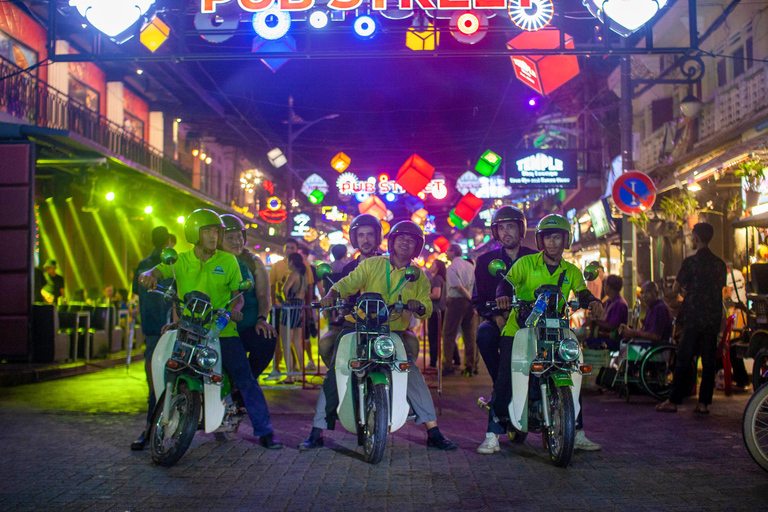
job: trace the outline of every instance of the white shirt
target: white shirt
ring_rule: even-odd
[[[733,269],[733,274],[729,270],[727,274],[727,283],[726,285],[732,289],[731,294],[731,299],[733,302],[737,302],[737,294],[738,292],[738,297],[742,303],[746,303],[746,297],[745,280],[743,274],[740,270]],[[735,287],[734,284],[734,276],[735,278]]]
[[[463,296],[454,288],[462,285],[471,294],[475,283],[474,265],[465,259],[456,257],[447,268],[446,274],[448,290],[447,298],[459,298]]]

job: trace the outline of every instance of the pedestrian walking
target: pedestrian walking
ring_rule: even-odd
[[[449,375],[454,373],[450,363],[455,349],[459,326],[461,327],[464,344],[464,369],[462,373],[465,376],[472,376],[474,370],[475,358],[476,316],[471,299],[471,291],[474,287],[475,281],[474,265],[462,258],[462,248],[456,244],[451,244],[446,254],[451,264],[447,270],[448,297],[443,325],[443,375]]]

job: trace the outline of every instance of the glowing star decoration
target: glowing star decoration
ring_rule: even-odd
[[[340,152],[332,158],[331,162],[331,166],[340,173],[344,172],[349,166],[351,162],[351,160],[349,156],[342,152]]]
[[[667,5],[667,0],[582,0],[584,4],[593,16],[606,24],[606,17],[612,21],[609,25],[612,30],[623,37],[627,37],[638,30],[654,17],[657,13]]]
[[[398,171],[395,181],[413,196],[417,196],[431,180],[434,174],[434,167],[432,166],[422,158],[415,153],[404,163]]]
[[[488,17],[483,13],[479,11],[464,11],[466,12],[457,11],[451,16],[450,25],[450,29],[451,33],[456,40],[465,44],[475,44],[484,38],[488,30]]]
[[[434,248],[440,253],[445,253],[450,246],[450,241],[443,236],[439,236],[433,243]]]
[[[538,31],[548,26],[552,20],[553,14],[553,5],[552,0],[509,0],[508,9],[508,13],[512,21],[520,28],[526,31]]]
[[[159,17],[155,16],[143,26],[140,32],[140,42],[152,52],[154,53],[168,38],[170,33],[170,29]]]
[[[323,200],[325,196],[320,190],[314,190],[308,197],[308,199],[310,203],[315,205],[320,204]]]
[[[580,73],[577,57],[573,55],[552,55],[548,56],[534,55],[520,56],[514,55],[511,59],[516,77],[541,95],[547,95]],[[560,44],[560,32],[554,28],[535,32],[524,32],[507,42],[507,48],[512,49],[558,49]],[[573,37],[564,33],[565,49],[574,49]]]
[[[382,200],[375,195],[371,195],[364,201],[359,204],[358,209],[361,214],[370,214],[380,220],[386,219],[387,209]]]
[[[415,24],[407,29],[406,36],[406,47],[415,51],[429,51],[434,50],[439,44],[439,33],[435,28],[433,24],[429,22],[425,24],[416,22]]]
[[[456,216],[468,223],[470,223],[476,217],[483,205],[483,200],[478,198],[473,193],[466,193],[457,204],[453,211]]]
[[[109,37],[113,39],[130,28],[146,13],[155,0],[70,0],[69,5],[74,6],[83,17],[95,28]]]
[[[475,165],[475,171],[487,177],[493,175],[499,169],[502,159],[499,155],[490,150],[486,150]]]

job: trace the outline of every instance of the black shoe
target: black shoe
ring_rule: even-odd
[[[140,436],[133,442],[132,442],[130,447],[132,451],[141,451],[145,448],[147,441],[147,436],[145,431],[140,434]]]
[[[441,374],[443,377],[453,375],[455,374],[455,372],[453,368],[445,368],[442,370],[442,374]]]
[[[427,444],[428,447],[434,447],[446,451],[456,450],[458,447],[458,445],[448,440],[446,437],[441,434],[437,435],[439,436],[428,437]]]
[[[264,436],[260,436],[259,441],[260,445],[266,449],[275,450],[283,449],[284,445],[278,440],[274,438],[274,433],[270,433]]]
[[[462,371],[461,375],[465,377],[472,377],[473,375],[472,370],[469,368],[467,368]]]
[[[324,437],[314,437],[310,434],[305,441],[298,446],[298,450],[301,452],[319,448],[324,446]]]

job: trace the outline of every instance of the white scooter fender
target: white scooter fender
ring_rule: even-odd
[[[165,378],[166,362],[171,358],[177,335],[177,330],[169,330],[161,336],[153,354],[151,370],[153,378],[153,387],[158,401],[165,390]],[[204,384],[203,403],[204,407],[205,429],[206,433],[212,432],[220,427],[225,411],[225,407],[221,397],[221,384]],[[213,370],[217,373],[222,374],[222,366],[220,345],[218,341],[210,347],[215,349],[219,355],[219,359]]]
[[[354,358],[357,345],[356,333],[352,332],[341,338],[336,354],[335,364],[336,382],[339,401],[337,412],[340,421],[346,430],[352,433],[357,433],[357,423],[355,419],[355,409],[357,405],[353,401],[352,376],[352,371],[349,366],[349,361]],[[403,426],[406,422],[409,410],[407,399],[407,385],[408,373],[404,372],[393,371],[391,376],[390,403],[390,432],[394,432]],[[395,333],[389,334],[395,345],[397,360],[407,360],[407,354],[401,338]]]
[[[512,425],[518,430],[524,432],[528,432],[528,402],[529,380],[531,365],[537,352],[537,345],[535,329],[525,328],[517,332],[513,343],[512,356],[512,398],[508,410]],[[575,418],[580,412],[579,400],[582,378],[581,373],[575,372],[571,374],[573,385],[571,389],[573,396]],[[576,338],[574,333],[569,330],[564,332],[566,337]],[[579,354],[579,362],[583,363],[583,353]]]

